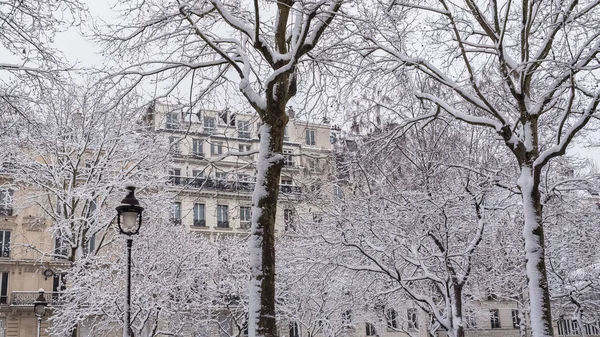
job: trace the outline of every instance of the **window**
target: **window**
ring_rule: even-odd
[[[466,327],[468,329],[476,329],[477,327],[476,319],[475,317],[475,313],[473,309],[469,309],[465,311],[464,319],[465,317]]]
[[[338,199],[339,200],[343,200],[344,198],[344,193],[340,186],[336,185],[334,185],[333,188],[333,193],[334,197]]]
[[[239,144],[238,146],[239,152],[243,153],[246,152],[250,152],[251,150],[251,145],[247,144]]]
[[[289,141],[288,127],[286,126],[284,129],[284,138],[283,136],[284,141]]]
[[[290,322],[289,325],[289,337],[300,337],[299,327],[297,323],[295,322]]]
[[[177,112],[168,112],[166,116],[166,129],[175,130],[175,129],[179,129],[179,113]]]
[[[250,129],[250,122],[248,121],[238,121],[237,128],[238,133],[238,137],[241,138],[249,139],[251,138]]]
[[[1,273],[0,296],[0,304],[7,304],[8,302],[8,279],[9,273],[7,272],[3,272]]]
[[[280,191],[283,193],[292,193],[292,186],[293,182],[292,180],[288,178],[285,178],[281,180],[281,182]]]
[[[69,250],[70,246],[68,240],[63,236],[62,231],[58,230],[55,234],[55,243],[54,254],[55,254],[57,258],[68,258],[69,256]]]
[[[192,173],[193,179],[191,183],[192,186],[195,187],[199,188],[202,187],[205,181],[204,176],[204,170],[192,170]]]
[[[211,143],[211,154],[215,155],[215,154],[219,155],[222,154],[222,147],[223,149],[222,143]]]
[[[215,174],[215,178],[218,180],[223,180],[223,181],[227,179],[227,173],[225,172],[216,172]]]
[[[284,166],[293,167],[294,165],[294,163],[292,155],[293,150],[283,150],[284,162]]]
[[[1,256],[4,257],[10,257],[10,250],[11,236],[11,232],[7,230],[1,230],[0,233],[0,242]]]
[[[203,121],[204,131],[208,133],[209,132],[213,132],[216,130],[215,117],[205,116],[204,115]]]
[[[193,213],[193,226],[204,227],[206,226],[205,215],[205,204],[196,203],[194,204]]]
[[[53,277],[53,292],[61,292],[65,290],[66,290],[66,286],[67,282],[66,277],[66,273],[55,273]]]
[[[180,149],[180,145],[179,138],[177,137],[169,137],[169,153],[172,154],[179,154],[181,153]]]
[[[249,207],[240,207],[240,227],[243,228],[250,228],[251,220],[251,208]]]
[[[217,208],[217,227],[220,228],[229,228],[228,213],[228,206],[226,205],[218,205]]]
[[[499,309],[491,309],[490,312],[490,318],[491,328],[494,329],[501,328],[499,317]]]
[[[315,134],[315,130],[313,129],[306,129],[306,145],[312,145],[312,146],[316,145]]]
[[[376,331],[374,325],[370,323],[367,322],[365,325],[366,329],[366,336],[374,336],[376,335]]]
[[[178,185],[181,184],[181,169],[177,168],[171,168],[169,171],[169,182],[174,185]]]
[[[284,220],[285,230],[287,231],[289,230],[294,231],[296,230],[295,226],[293,222],[294,217],[293,210],[291,209],[284,209]]]
[[[12,216],[13,214],[12,202],[13,200],[13,191],[8,189],[0,189],[0,215],[7,216]]]
[[[518,329],[520,328],[520,321],[519,310],[515,309],[512,309],[511,312],[513,327],[513,328]]]
[[[394,309],[391,308],[386,311],[387,327],[393,329],[397,329],[398,327],[397,311]]]
[[[171,221],[173,224],[177,225],[181,224],[181,202],[174,202],[172,206],[172,210]]]
[[[417,309],[415,308],[408,308],[407,311],[407,317],[408,329],[416,329],[418,328]]]
[[[204,155],[203,150],[203,146],[204,140],[202,139],[193,139],[193,150],[192,148],[193,155],[201,157],[205,156]]]

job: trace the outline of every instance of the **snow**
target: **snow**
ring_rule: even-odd
[[[252,196],[252,221],[251,234],[249,240],[250,275],[249,294],[249,312],[248,327],[249,337],[258,337],[256,333],[257,331],[261,305],[261,285],[263,260],[262,253],[262,229],[258,229],[258,222],[262,214],[262,209],[258,206],[261,199],[267,196],[268,192],[266,188],[266,177],[268,169],[273,164],[271,152],[269,146],[271,140],[270,131],[270,126],[264,124],[260,127],[258,132],[260,136],[259,151],[256,166],[257,171],[255,189]]]
[[[517,183],[522,193],[524,222],[523,234],[525,242],[526,270],[528,281],[530,308],[531,325],[533,336],[538,337],[546,337],[545,331],[548,330],[543,320],[544,312],[544,297],[543,290],[540,285],[543,278],[539,270],[537,265],[543,258],[539,238],[533,231],[538,228],[537,214],[534,203],[533,196],[533,173],[531,168],[527,167],[523,167]]]
[[[248,99],[250,103],[258,107],[260,109],[265,111],[267,107],[266,102],[254,89],[253,90],[248,79],[245,78],[241,80],[239,84],[239,88],[242,92]]]

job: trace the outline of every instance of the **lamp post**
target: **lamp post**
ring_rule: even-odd
[[[126,197],[122,200],[120,205],[116,207],[117,213],[117,222],[120,232],[127,236],[127,248],[126,252],[127,256],[126,294],[126,300],[124,313],[125,317],[124,318],[123,337],[133,337],[133,333],[131,329],[130,313],[131,293],[131,251],[133,242],[132,235],[138,234],[142,223],[142,213],[144,209],[136,198],[135,195],[135,186],[128,186],[125,188],[129,191]]]
[[[44,296],[44,289],[40,288],[39,290],[39,294],[37,298],[34,302],[34,310],[37,320],[37,337],[40,337],[41,329],[41,321],[45,314],[46,308],[48,304]]]

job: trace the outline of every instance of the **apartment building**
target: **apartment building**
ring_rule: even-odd
[[[0,190],[0,306],[0,337],[29,337],[36,336],[37,326],[37,319],[34,313],[33,303],[38,296],[38,289],[42,288],[46,291],[45,297],[48,302],[56,304],[59,300],[59,293],[65,286],[61,275],[55,271],[65,267],[65,262],[43,254],[53,250],[52,234],[47,231],[50,224],[40,211],[34,207],[29,207],[23,202],[27,199],[28,191],[27,186],[19,186],[11,182],[11,170],[10,166],[5,165],[1,167],[0,178],[3,186]],[[46,336],[43,330],[48,327],[48,322],[45,318],[41,323],[42,331],[41,336]]]
[[[157,102],[149,111],[146,120],[169,146],[174,159],[168,171],[171,188],[178,192],[172,211],[172,222],[189,227],[191,231],[205,232],[210,234],[247,233],[250,226],[251,197],[255,181],[255,159],[257,155],[259,141],[257,131],[261,124],[255,113],[232,113],[227,110],[220,111],[208,110],[185,112]],[[280,199],[276,225],[276,231],[290,230],[291,220],[296,212],[301,192],[315,181],[327,177],[331,172],[328,159],[331,153],[331,129],[329,125],[309,123],[296,119],[291,109],[290,119],[285,131],[283,151],[285,158],[280,184]]]

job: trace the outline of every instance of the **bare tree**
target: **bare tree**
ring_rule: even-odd
[[[73,68],[64,59],[60,51],[53,48],[52,44],[57,33],[79,24],[81,18],[85,16],[87,9],[80,0],[62,0],[58,1],[46,0],[8,0],[0,3],[0,49],[4,58],[0,65],[0,100],[4,106],[3,111],[7,113],[12,112],[27,116],[28,112],[27,103],[37,103],[42,99],[41,94],[46,88],[54,83],[63,81],[61,73]]]
[[[288,121],[285,109],[289,100],[296,94],[300,73],[299,63],[313,60],[308,54],[316,50],[317,45],[341,8],[343,0],[331,0],[319,2],[280,1],[276,3],[256,0],[251,5],[240,2],[226,3],[219,0],[203,1],[180,1],[172,2],[154,0],[150,1],[125,1],[121,5],[124,23],[108,25],[108,30],[98,35],[98,39],[106,43],[107,52],[119,56],[123,68],[113,77],[124,85],[136,85],[148,79],[163,80],[158,97],[165,97],[178,89],[186,90],[189,97],[189,106],[195,109],[206,102],[207,96],[215,87],[232,84],[241,92],[243,98],[258,114],[262,122],[259,132],[260,148],[257,160],[257,176],[252,209],[253,214],[250,249],[252,277],[250,292],[250,336],[276,337],[275,310],[275,271],[274,226],[280,174],[283,163],[282,149],[284,129]],[[218,102],[217,95],[213,95],[215,105],[232,101],[234,97],[224,95],[224,101]]]
[[[463,337],[467,328],[466,311],[466,295],[476,298],[481,297],[471,281],[474,272],[485,271],[477,264],[483,241],[493,227],[508,220],[500,206],[506,197],[514,193],[496,185],[504,177],[494,168],[498,161],[487,151],[498,152],[497,148],[480,143],[476,138],[485,132],[464,132],[464,126],[435,121],[424,128],[414,128],[405,132],[402,139],[389,140],[379,131],[363,137],[364,146],[358,146],[358,157],[349,163],[356,172],[348,185],[354,187],[352,193],[347,193],[344,200],[325,208],[325,230],[321,230],[323,240],[337,248],[330,259],[330,263],[388,280],[384,293],[400,292],[414,302],[416,307],[430,315],[437,324],[427,326],[432,334],[440,327],[448,331],[448,336]]]
[[[543,217],[543,192],[539,189],[543,170],[552,159],[563,155],[576,136],[584,131],[597,112],[600,96],[597,84],[598,53],[600,49],[600,28],[597,21],[600,5],[597,1],[535,1],[507,2],[491,1],[485,4],[469,0],[459,3],[440,0],[423,2],[395,1],[379,6],[363,6],[364,14],[372,19],[370,23],[361,27],[359,32],[369,44],[371,61],[376,74],[387,74],[383,79],[407,88],[430,110],[416,118],[424,120],[445,115],[473,126],[491,129],[511,152],[519,168],[517,183],[522,198],[526,265],[533,337],[553,336],[550,300],[548,288]]]

